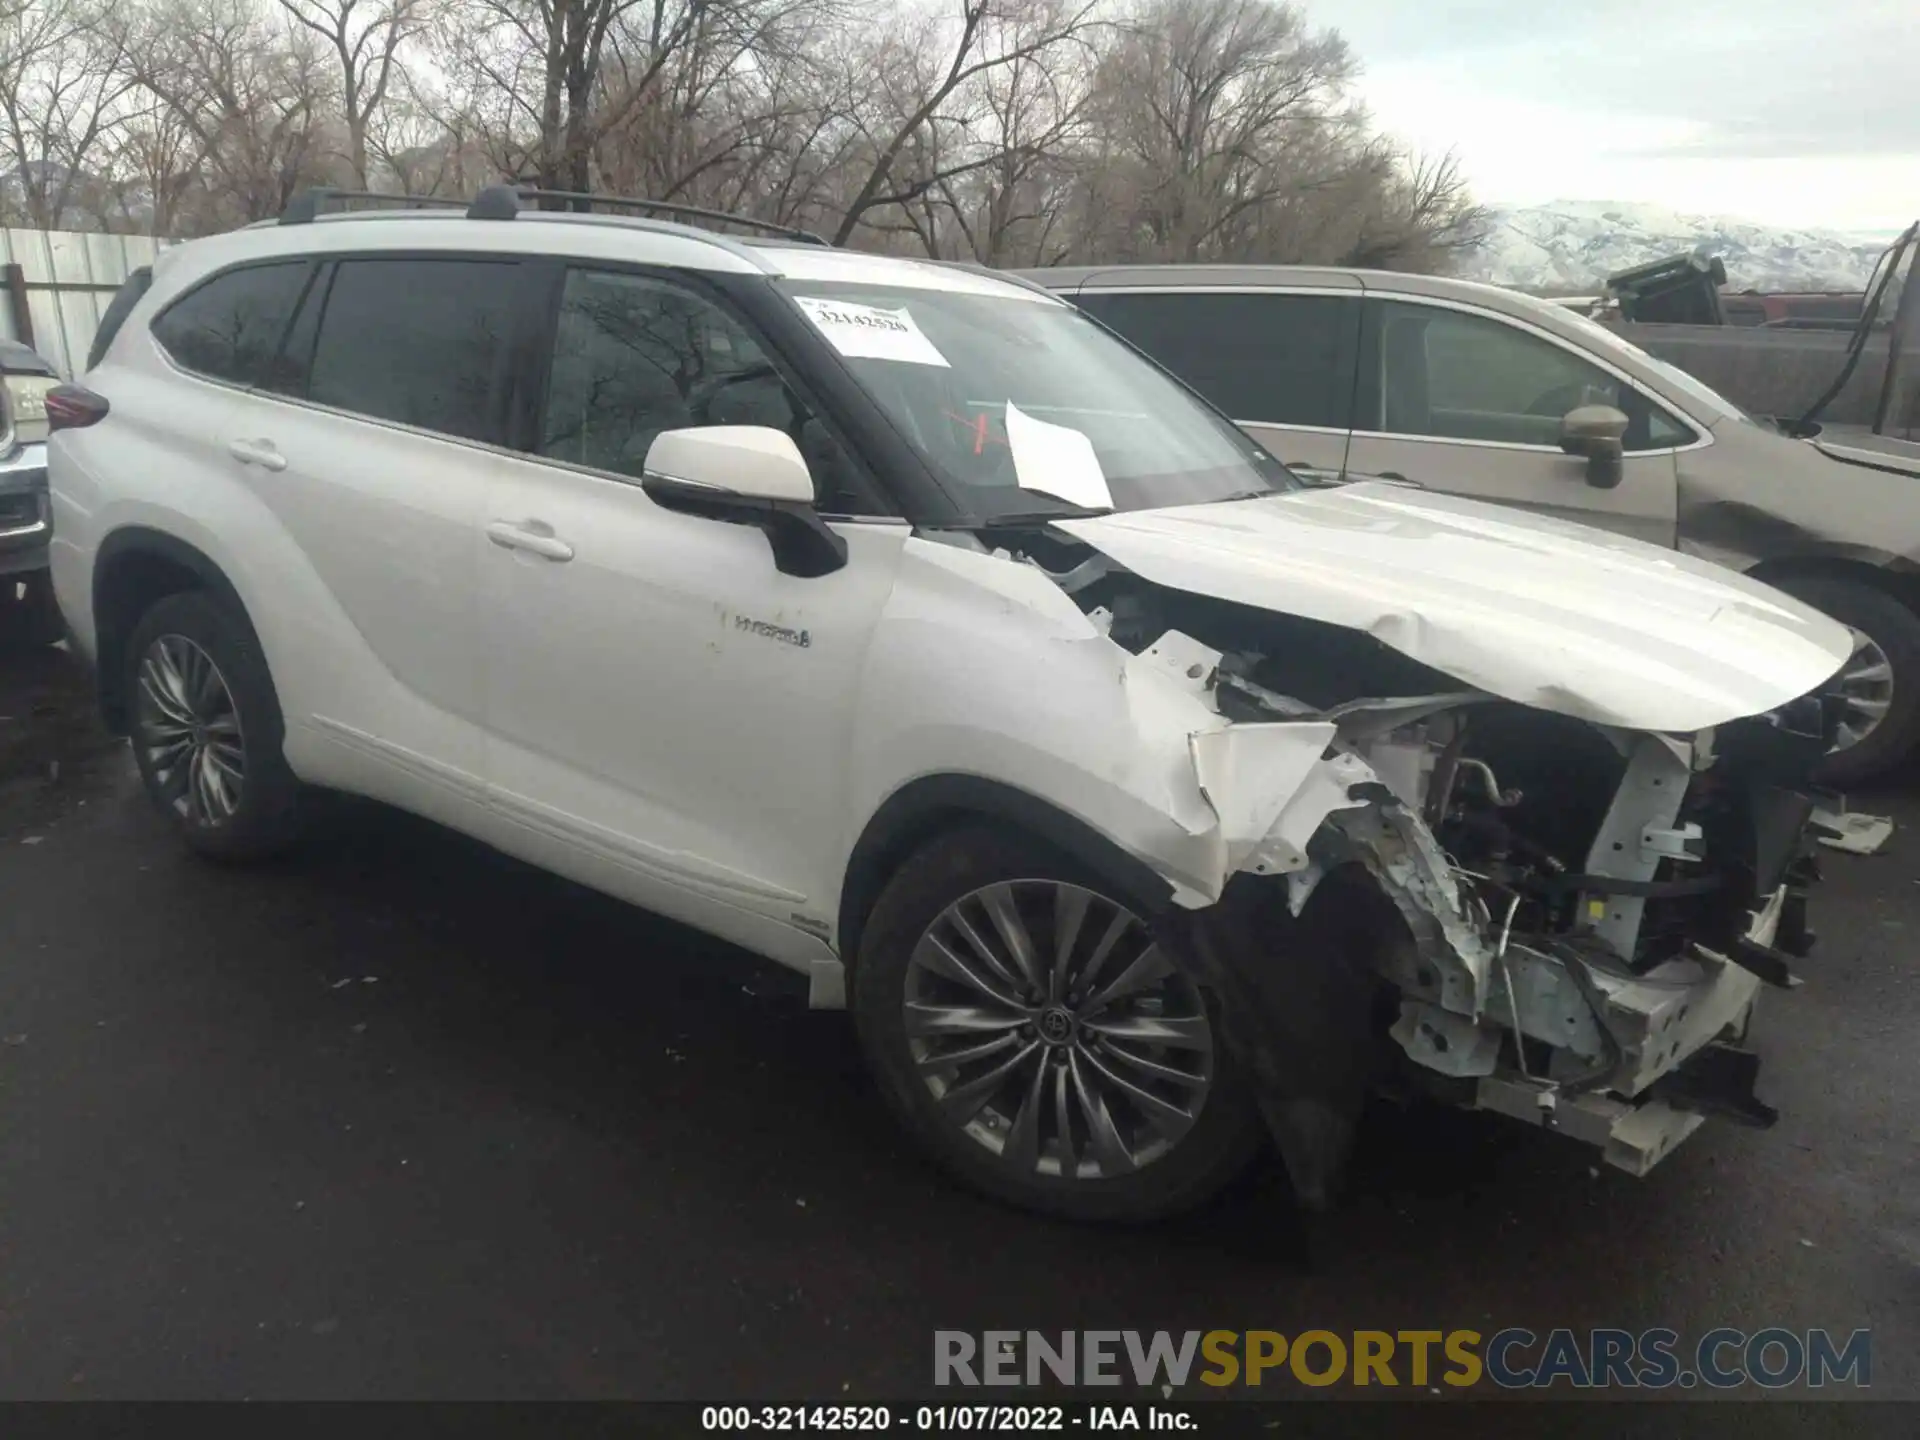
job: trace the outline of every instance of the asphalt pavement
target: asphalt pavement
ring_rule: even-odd
[[[1920,967],[1920,777],[1855,801],[1904,827],[1880,857],[1832,856],[1802,990],[1768,997],[1756,1027],[1764,1094],[1784,1115],[1768,1133],[1711,1124],[1643,1181],[1599,1169],[1579,1146],[1486,1117],[1384,1109],[1371,1119],[1346,1207],[1310,1228],[1290,1212],[1270,1169],[1197,1218],[1146,1229],[1081,1228],[1026,1217],[956,1190],[901,1143],[863,1074],[845,1016],[807,1012],[800,981],[679,927],[544,876],[419,821],[365,804],[343,805],[299,856],[259,870],[222,869],[184,854],[140,796],[125,749],[102,736],[63,651],[0,655],[0,1398],[899,1398],[928,1390],[934,1329],[1584,1329],[1871,1328],[1874,1398],[1920,1398]]]

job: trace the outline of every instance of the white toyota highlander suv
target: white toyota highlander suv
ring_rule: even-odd
[[[935,1158],[974,1186],[1029,1207],[1088,1218],[1145,1218],[1201,1202],[1272,1139],[1304,1204],[1329,1202],[1367,1093],[1383,1085],[1557,1129],[1639,1174],[1712,1114],[1765,1125],[1746,1034],[1757,991],[1807,949],[1807,769],[1829,746],[1838,709],[1821,691],[1852,651],[1847,630],[1794,600],[1707,563],[1572,525],[1381,483],[1309,490],[1205,403],[1069,305],[1032,286],[963,268],[845,253],[791,232],[751,241],[665,219],[523,209],[531,194],[496,186],[463,210],[327,211],[338,196],[306,195],[281,221],[165,250],[83,379],[50,400],[54,579],[65,622],[155,802],[195,850],[236,861],[286,846],[315,786],[380,798],[804,972],[817,1006],[851,1006],[882,1095]]]

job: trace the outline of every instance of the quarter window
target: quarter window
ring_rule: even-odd
[[[341,261],[330,287],[313,352],[307,395],[313,402],[467,439],[500,442],[505,358],[511,331],[515,270],[513,262],[402,258]]]
[[[1361,308],[1358,298],[1304,294],[1175,292],[1152,294],[1094,291],[1076,297],[1076,304],[1111,327],[1229,416],[1242,422],[1348,429],[1351,421]]]
[[[304,261],[249,266],[219,275],[183,296],[152,322],[151,333],[168,355],[184,368],[215,379],[242,385],[268,385],[279,345],[298,302],[309,267]]]

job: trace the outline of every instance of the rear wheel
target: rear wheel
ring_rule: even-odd
[[[1920,741],[1920,617],[1896,598],[1870,586],[1844,580],[1811,578],[1781,582],[1781,587],[1849,628],[1854,642],[1854,652],[1835,680],[1845,702],[1836,750],[1823,762],[1817,777],[1827,785],[1846,786],[1872,779],[1898,764]]]
[[[188,592],[164,597],[141,618],[127,646],[130,735],[139,772],[151,799],[193,849],[212,858],[237,861],[262,858],[285,849],[298,835],[301,787],[282,757],[283,721],[270,675],[249,624],[201,592]]]
[[[979,1190],[1027,1208],[1079,1219],[1142,1221],[1191,1209],[1225,1187],[1255,1156],[1265,1131],[1235,1061],[1220,1041],[1209,997],[1159,944],[1141,917],[1062,856],[1012,833],[969,828],[938,839],[907,861],[884,890],[868,922],[854,974],[854,1009],[862,1042],[889,1104],[928,1152],[949,1171]]]

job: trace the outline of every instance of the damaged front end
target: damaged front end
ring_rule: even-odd
[[[1806,776],[1832,743],[1833,709],[1813,699],[1688,735],[1629,730],[1455,686],[1354,633],[1159,592],[1098,566],[1107,584],[1066,584],[1134,664],[1191,690],[1220,718],[1188,737],[1195,781],[1218,821],[1219,886],[1189,897],[1163,920],[1169,940],[1219,998],[1225,1037],[1248,1067],[1303,1204],[1324,1207],[1335,1195],[1365,1098],[1383,1085],[1509,1116],[1595,1145],[1610,1165],[1642,1175],[1712,1114],[1764,1127],[1775,1115],[1753,1092],[1758,1060],[1743,1045],[1759,988],[1797,985],[1790,964],[1810,948],[1806,888],[1817,878]],[[1426,684],[1380,698],[1405,679]]]

